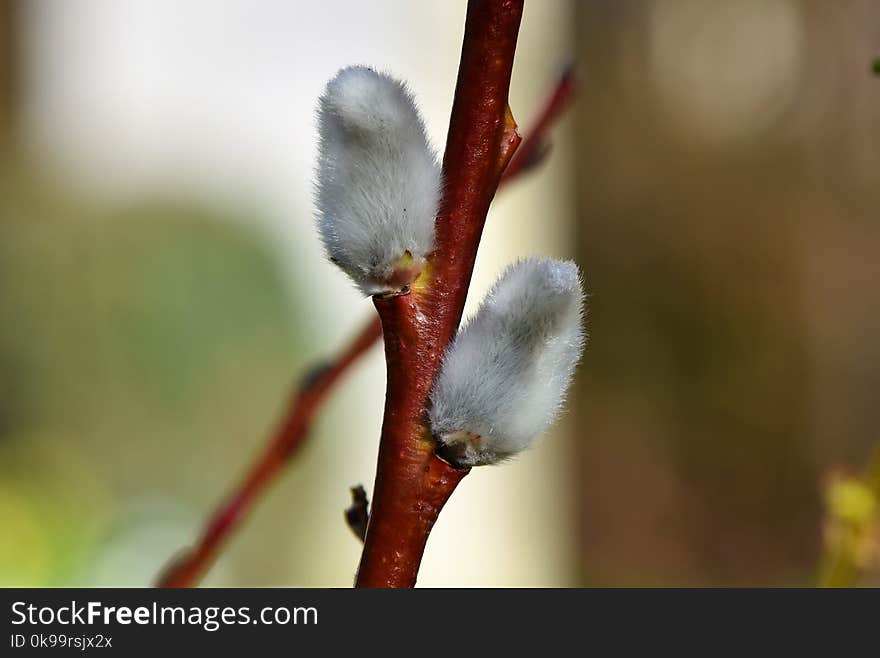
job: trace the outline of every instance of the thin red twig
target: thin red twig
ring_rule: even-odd
[[[283,421],[265,449],[230,496],[223,500],[209,520],[197,544],[172,562],[159,577],[157,585],[161,587],[189,587],[195,584],[215,559],[224,540],[244,519],[257,499],[305,439],[314,416],[336,384],[353,363],[379,339],[382,329],[376,317],[359,334],[338,359],[312,373],[293,395]]]
[[[430,281],[406,295],[374,301],[383,325],[388,383],[372,510],[356,582],[357,587],[414,587],[427,538],[446,501],[467,471],[457,470],[433,454],[436,446],[424,423],[424,413],[443,350],[455,334],[461,317],[486,216],[503,172],[520,141],[506,102],[523,4],[522,0],[469,0],[462,52],[443,165],[444,189],[436,224],[436,249],[430,263]]]
[[[547,134],[552,126],[557,122],[559,118],[570,106],[576,94],[577,82],[573,67],[569,66],[563,72],[536,118],[504,173],[502,181],[506,181],[518,176],[543,162],[550,148]]]

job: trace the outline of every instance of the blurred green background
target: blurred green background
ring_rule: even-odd
[[[577,104],[556,131],[551,157],[541,170],[498,196],[487,226],[469,309],[507,262],[529,252],[575,258],[587,276],[591,341],[563,422],[532,451],[508,466],[477,470],[463,482],[433,533],[420,582],[427,585],[804,585],[813,583],[823,546],[823,487],[833,472],[861,469],[880,434],[880,81],[870,76],[870,62],[880,44],[880,6],[873,2],[644,0],[632,2],[533,0],[527,2],[510,100],[521,127],[527,128],[557,70],[575,57],[582,83]],[[435,146],[443,144],[458,57],[465,2],[216,2],[74,0],[64,3],[1,0],[0,5],[0,523],[0,585],[147,585],[170,556],[193,540],[207,512],[237,478],[277,422],[289,389],[309,365],[338,349],[373,310],[322,257],[311,223],[311,169],[315,151],[314,104],[324,81],[343,64],[370,63],[408,79],[420,102]],[[341,519],[351,484],[372,485],[384,380],[380,350],[374,350],[341,387],[293,465],[257,508],[205,582],[214,585],[349,585],[360,549]],[[876,544],[863,582],[880,585]]]

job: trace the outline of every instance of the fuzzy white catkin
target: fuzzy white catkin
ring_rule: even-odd
[[[435,218],[441,187],[441,169],[427,139],[424,126],[411,94],[402,82],[366,67],[355,66],[341,69],[328,84],[318,106],[318,122],[320,139],[316,188],[317,221],[320,234],[329,258],[348,274],[366,295],[396,292],[416,276],[433,248]]]
[[[577,267],[574,263],[549,259],[529,258],[510,266],[496,283],[473,318],[462,329],[445,354],[440,372],[431,392],[429,418],[431,431],[441,444],[440,454],[458,467],[498,463],[527,448],[556,418],[586,341],[583,325],[584,295]]]

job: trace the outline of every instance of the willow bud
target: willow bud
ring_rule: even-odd
[[[318,121],[320,139],[316,188],[317,224],[327,255],[368,295],[393,293],[402,289],[419,275],[433,246],[435,218],[441,186],[440,166],[427,140],[424,126],[411,95],[403,83],[369,68],[357,66],[342,69],[328,84],[319,102]]]
[[[463,327],[444,355],[441,369],[431,393],[429,415],[431,431],[441,445],[438,453],[453,465],[464,467],[498,463],[526,449],[556,418],[586,342],[583,326],[584,295],[577,267],[574,263],[548,259],[530,258],[510,266],[496,283],[473,318]]]

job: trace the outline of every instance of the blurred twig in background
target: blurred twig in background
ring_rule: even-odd
[[[219,506],[210,518],[197,545],[172,562],[158,579],[158,585],[164,587],[186,587],[195,584],[217,556],[223,542],[250,510],[256,500],[307,436],[313,418],[340,379],[349,369],[375,342],[381,335],[381,327],[377,318],[368,323],[346,349],[328,365],[319,367],[296,389],[284,420],[264,451],[253,464],[240,484]]]
[[[577,83],[573,65],[569,65],[560,76],[552,92],[547,98],[534,123],[526,133],[524,138],[511,160],[502,177],[502,183],[519,175],[540,164],[550,151],[550,144],[547,138],[547,133],[559,118],[569,107],[576,92]]]

